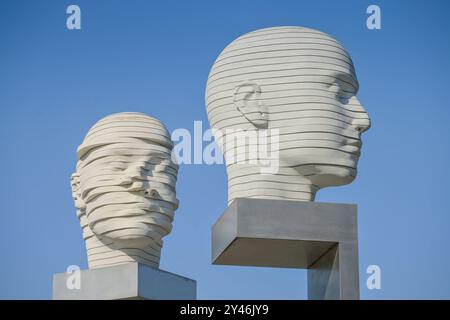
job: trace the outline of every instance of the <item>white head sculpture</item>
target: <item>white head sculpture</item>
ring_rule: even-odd
[[[127,112],[110,115],[100,120],[90,129],[81,145],[77,149],[78,161],[76,171],[72,176],[72,191],[87,250],[88,262],[90,269],[131,262],[137,262],[153,267],[159,267],[160,254],[162,246],[162,237],[171,232],[174,213],[178,206],[175,189],[178,167],[171,159],[172,142],[166,128],[160,121],[144,114]]]
[[[206,103],[208,118],[212,129],[217,131],[215,138],[227,161],[227,153],[240,153],[233,145],[227,147],[225,143],[228,129],[257,130],[278,129],[279,167],[275,174],[262,174],[258,164],[236,161],[227,164],[229,205],[237,197],[313,201],[315,194],[320,188],[348,184],[354,180],[361,146],[361,134],[370,127],[369,117],[357,98],[358,83],[352,61],[346,50],[332,37],[319,31],[300,27],[273,27],[248,33],[236,39],[223,50],[216,60],[210,72],[206,88]]]

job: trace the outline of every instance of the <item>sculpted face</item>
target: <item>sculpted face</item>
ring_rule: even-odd
[[[285,176],[284,180],[272,179],[270,185],[269,177],[263,178],[239,173],[239,165],[228,165],[227,169],[232,197],[247,196],[264,198],[268,197],[290,199],[312,199],[316,190],[325,187],[350,183],[355,177],[361,146],[361,134],[370,127],[369,117],[356,96],[359,87],[352,60],[346,50],[334,39],[328,35],[315,30],[298,27],[278,27],[254,31],[239,37],[223,50],[212,67],[208,80],[206,92],[206,101],[208,116],[212,127],[222,131],[228,128],[241,128],[245,130],[279,129],[279,155],[280,165],[279,176]],[[257,191],[251,192],[238,187],[238,179],[240,184],[247,181]],[[279,184],[283,182],[297,183],[297,187],[289,189]],[[305,196],[300,193],[308,193],[312,196]],[[312,186],[306,188],[308,181]]]
[[[122,113],[106,117],[95,124],[90,130],[78,151],[79,159],[76,172],[72,181],[75,203],[79,211],[80,221],[85,223],[90,232],[103,242],[116,249],[125,248],[143,249],[152,248],[151,253],[155,255],[162,244],[162,237],[170,233],[175,210],[178,206],[175,191],[178,166],[171,159],[172,144],[166,129],[159,121],[145,115],[134,113]]]
[[[86,214],[90,227],[95,234],[118,241],[127,242],[131,245],[138,247],[144,247],[153,240],[159,240],[161,236],[171,231],[171,221],[177,201],[175,197],[175,193],[169,186],[175,184],[175,177],[169,173],[172,169],[174,175],[176,170],[170,167],[169,160],[163,160],[160,154],[156,153],[147,155],[131,155],[124,149],[115,150],[111,155],[95,161],[80,170],[80,180],[81,194],[86,204]],[[133,144],[143,150],[149,149],[146,144]],[[101,153],[105,147],[100,147],[96,150]]]
[[[367,114],[356,96],[358,85],[350,64],[345,68],[342,61],[342,71],[324,70],[322,75],[310,76],[311,82],[303,84],[301,88],[290,88],[281,93],[290,97],[276,96],[269,94],[261,96],[262,103],[268,106],[270,117],[269,127],[280,128],[280,158],[284,164],[295,168],[301,176],[308,177],[318,187],[341,185],[349,183],[356,177],[356,170],[362,144],[360,135],[369,128],[370,124]],[[285,111],[287,117],[279,115]],[[286,100],[290,100],[287,104],[283,104]]]

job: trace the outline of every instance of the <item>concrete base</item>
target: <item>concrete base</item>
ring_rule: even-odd
[[[357,234],[357,205],[276,200],[254,199],[239,198],[235,200],[212,227],[212,264],[225,265],[291,268],[297,268],[308,269],[308,299],[359,299],[358,239]]]
[[[196,300],[196,281],[194,280],[158,269],[151,268],[137,263],[128,263],[115,266],[89,270],[82,270],[80,276],[81,284],[80,289],[68,289],[66,283],[69,277],[73,277],[75,275],[65,273],[55,274],[53,278],[53,300],[104,300],[127,299],[177,300]]]

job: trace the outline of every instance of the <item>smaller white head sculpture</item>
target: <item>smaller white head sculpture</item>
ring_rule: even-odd
[[[163,242],[162,238],[171,232],[174,213],[178,206],[175,189],[178,169],[178,165],[172,161],[171,154],[173,145],[167,130],[160,121],[144,114],[127,112],[110,115],[100,120],[90,129],[81,145],[77,149],[78,162],[71,180],[74,201],[86,244],[89,268],[91,269],[135,261],[153,267],[159,267],[160,254]]]
[[[352,60],[349,54],[339,42],[325,33],[308,28],[287,26],[262,29],[245,34],[232,41],[219,55],[210,71],[206,87],[206,108],[210,124],[227,163],[228,185],[228,200],[229,204],[236,198],[252,198],[313,201],[316,193],[320,188],[351,183],[356,175],[361,146],[361,134],[370,128],[370,119],[356,96],[359,86]],[[229,143],[232,132],[247,132],[269,130],[268,137],[276,137],[276,141],[267,139],[266,149],[275,149],[279,151],[277,172],[270,174],[262,174],[261,163],[256,162],[261,155],[247,151],[257,144],[255,138],[244,151],[240,151],[237,143]]]

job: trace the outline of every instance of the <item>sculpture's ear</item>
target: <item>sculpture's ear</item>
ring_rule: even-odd
[[[262,104],[260,96],[261,96],[261,90],[260,86],[256,83],[252,81],[245,81],[235,87],[233,98],[233,102],[238,111],[251,123],[258,128],[267,128],[268,122],[268,116],[266,107]]]
[[[81,196],[80,187],[79,176],[76,172],[71,175],[71,187],[73,199],[75,203],[75,206],[77,210],[77,215],[79,219],[81,214],[85,214],[86,204],[82,198]]]

